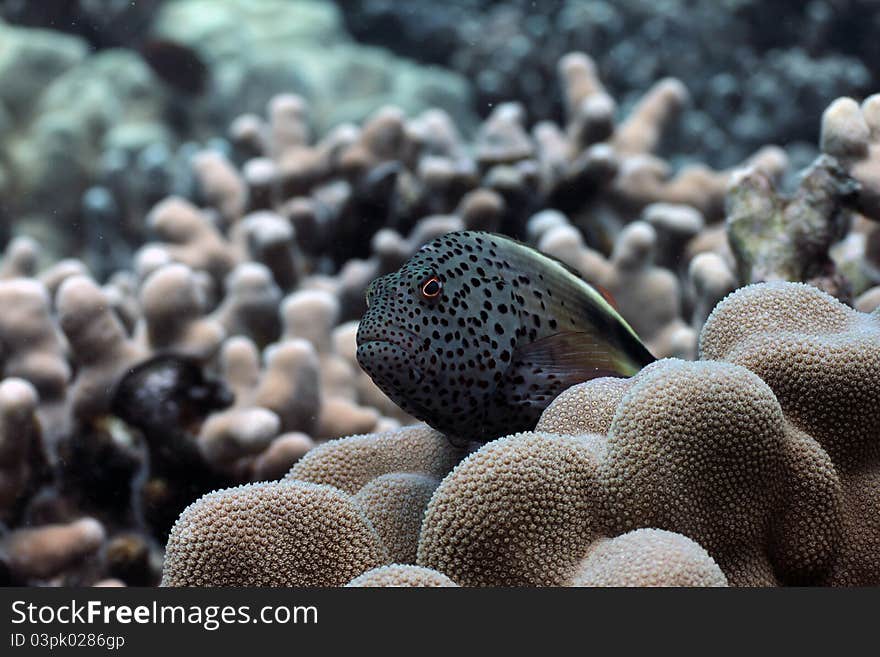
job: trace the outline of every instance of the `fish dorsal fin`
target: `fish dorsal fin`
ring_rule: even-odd
[[[625,377],[635,373],[617,353],[599,338],[588,332],[567,331],[554,334],[523,345],[514,352],[511,365],[497,391],[511,403],[540,405],[545,406],[563,391],[575,384],[602,377]]]
[[[598,284],[593,283],[592,285],[601,296],[606,301],[617,311],[620,312],[620,309],[614,297],[608,289]]]

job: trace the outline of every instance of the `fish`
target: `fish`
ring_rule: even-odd
[[[444,434],[451,443],[461,446],[533,429],[545,407],[566,388],[597,377],[630,377],[656,359],[603,293],[561,262],[511,238],[489,232],[461,231],[445,234],[426,244],[397,271],[374,280],[366,290],[367,307],[357,329],[357,362],[378,387],[403,410]]]

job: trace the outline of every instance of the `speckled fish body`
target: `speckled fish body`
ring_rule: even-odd
[[[533,428],[543,410],[560,392],[574,384],[602,376],[631,376],[654,359],[628,324],[597,290],[560,263],[515,240],[489,233],[466,231],[446,234],[427,244],[399,270],[374,281],[367,291],[368,308],[358,327],[357,361],[383,391],[404,410],[442,432],[455,444],[490,440],[503,435]]]

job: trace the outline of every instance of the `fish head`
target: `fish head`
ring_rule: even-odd
[[[490,411],[494,392],[509,367],[521,333],[519,313],[509,282],[483,251],[489,248],[489,236],[464,232],[444,235],[427,244],[399,270],[374,281],[367,289],[367,310],[360,322],[357,335],[357,360],[380,389],[405,411],[455,440],[480,440],[482,421]]]

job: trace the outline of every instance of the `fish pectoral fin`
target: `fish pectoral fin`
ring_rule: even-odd
[[[578,383],[601,377],[625,377],[636,373],[626,366],[626,359],[615,352],[614,348],[587,332],[561,332],[530,343],[516,350],[512,358],[512,364],[498,390],[511,404],[547,404],[564,390]]]

